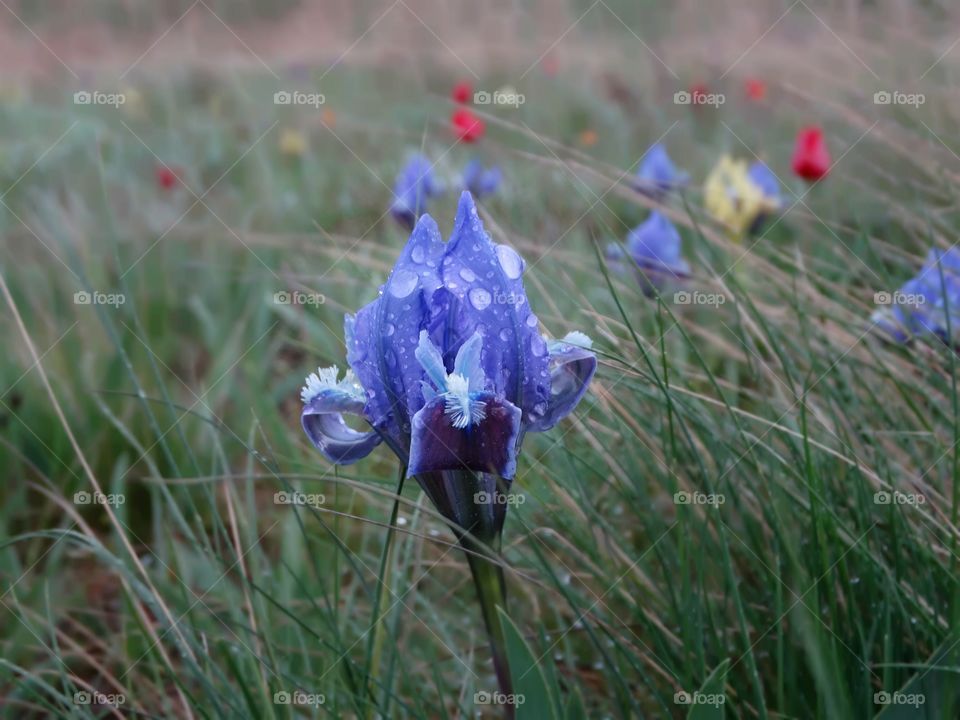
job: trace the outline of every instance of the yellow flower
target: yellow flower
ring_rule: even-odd
[[[301,156],[307,151],[307,140],[303,133],[298,130],[290,128],[286,128],[280,133],[279,144],[280,151],[283,155],[290,156]]]
[[[765,196],[763,190],[749,178],[747,161],[736,160],[725,154],[710,173],[704,185],[704,199],[706,208],[713,218],[728,228],[735,237],[741,237],[762,215],[776,210],[776,201]]]
[[[123,86],[120,91],[124,98],[123,110],[129,115],[135,117],[142,117],[145,113],[145,105],[143,95],[136,87],[130,86]]]

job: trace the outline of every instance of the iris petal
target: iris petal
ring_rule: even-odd
[[[424,369],[436,389],[445,389],[447,375],[442,356],[439,350],[430,339],[427,331],[421,330],[417,347],[415,351],[415,356]]]
[[[443,244],[436,224],[429,215],[424,215],[418,223],[385,284],[381,287],[379,297],[346,320],[347,360],[367,393],[365,416],[372,425],[388,436],[394,449],[406,447],[409,433],[409,418],[424,402],[420,383],[423,378],[423,369],[414,353],[420,331],[428,325],[436,303],[431,299],[440,285],[437,271],[443,251]]]
[[[589,350],[590,339],[581,333],[570,333],[563,340],[550,342],[551,390],[546,412],[528,429],[539,432],[550,429],[574,409],[583,396],[596,370],[597,362],[595,354]]]
[[[442,279],[452,302],[446,321],[446,331],[440,346],[449,353],[478,331],[484,338],[480,364],[490,389],[522,409],[525,424],[540,415],[546,408],[549,377],[546,345],[539,333],[537,317],[531,312],[523,286],[522,275],[525,265],[520,256],[510,247],[493,243],[485,231],[470,193],[462,193],[453,230],[442,265]],[[456,328],[455,334],[448,328]]]
[[[362,389],[345,389],[342,384],[320,388],[304,398],[305,402],[301,417],[301,424],[307,436],[316,448],[330,461],[337,464],[347,465],[366,457],[382,440],[376,431],[362,432],[350,428],[343,419],[343,413],[361,415],[364,404]]]
[[[507,479],[514,477],[516,469],[516,442],[520,430],[521,410],[510,402],[496,397],[491,393],[479,393],[474,400],[484,403],[484,420],[467,428],[455,428],[443,397],[435,397],[413,416],[408,476],[444,471],[465,470],[491,473]]]
[[[459,349],[455,359],[453,372],[466,378],[471,389],[475,391],[484,390],[485,376],[481,364],[482,337],[479,332],[475,332]]]

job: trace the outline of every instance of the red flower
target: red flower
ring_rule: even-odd
[[[180,181],[179,174],[183,173],[179,168],[174,168],[164,165],[158,165],[155,170],[155,178],[158,185],[164,190],[172,190]]]
[[[692,104],[698,106],[704,104],[706,97],[709,92],[709,88],[705,83],[699,82],[690,86],[689,91],[690,97],[691,95]]]
[[[795,174],[807,181],[812,182],[819,180],[826,176],[829,171],[831,163],[831,157],[826,146],[822,129],[816,126],[809,126],[801,129],[798,134],[792,161],[792,167]]]
[[[483,120],[476,116],[473,112],[466,108],[460,108],[455,110],[451,117],[454,132],[460,140],[467,143],[471,143],[480,139],[485,134],[485,124]]]
[[[559,58],[551,52],[544,57],[541,64],[544,72],[548,77],[556,77],[559,72],[560,67]]]
[[[763,80],[756,78],[748,78],[745,82],[745,89],[747,96],[752,100],[761,101],[765,99],[767,91],[767,87]]]
[[[453,86],[452,93],[452,98],[456,103],[465,104],[471,101],[473,94],[472,85],[466,81],[460,81]]]

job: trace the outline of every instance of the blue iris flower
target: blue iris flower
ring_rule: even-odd
[[[548,430],[574,409],[595,373],[597,361],[586,336],[575,332],[556,342],[544,339],[523,288],[524,261],[509,245],[495,245],[484,229],[470,193],[462,193],[450,241],[444,243],[434,219],[423,214],[377,298],[345,320],[348,372],[341,379],[336,368],[322,369],[308,377],[303,392],[302,426],[309,439],[331,463],[349,464],[362,459],[382,441],[391,448],[445,516],[462,527],[481,528],[488,537],[502,528],[504,506],[478,522],[469,491],[496,494],[514,477],[518,453],[525,433]],[[364,433],[349,426],[342,417],[347,413],[362,417],[372,428]]]
[[[781,197],[779,180],[766,164],[758,160],[751,164],[747,173],[749,178],[762,192],[770,208],[780,208],[782,202]],[[770,211],[764,211],[759,213],[750,225],[749,233],[753,235],[759,233],[770,217]]]
[[[502,175],[500,168],[496,166],[485,169],[479,159],[472,159],[465,166],[462,177],[463,190],[468,191],[478,199],[494,193],[501,183]]]
[[[443,189],[442,184],[433,173],[432,164],[424,155],[412,155],[394,181],[394,198],[391,208],[391,212],[396,220],[408,230],[412,230],[418,218],[424,211],[428,200],[440,194]]]
[[[951,248],[946,251],[931,250],[924,264],[917,275],[909,280],[894,294],[885,293],[884,306],[875,311],[871,318],[874,324],[898,342],[905,342],[916,336],[932,335],[954,346],[950,336],[960,336],[960,249]]]
[[[779,182],[775,174],[771,171],[767,165],[760,161],[755,161],[748,169],[748,176],[752,182],[758,186],[762,191],[765,197],[778,203],[780,200],[780,191]]]
[[[637,272],[639,280],[645,294],[652,297],[655,290],[663,291],[667,287],[689,277],[691,267],[682,257],[682,241],[679,232],[667,217],[658,211],[652,211],[647,220],[629,233],[625,244],[630,263]],[[607,247],[607,257],[617,266],[622,268],[625,263],[624,250],[614,242]]]
[[[641,160],[640,166],[635,179],[635,186],[638,191],[656,199],[660,199],[673,189],[681,187],[689,181],[689,174],[678,170],[670,158],[664,145],[660,143],[656,143],[649,148]]]

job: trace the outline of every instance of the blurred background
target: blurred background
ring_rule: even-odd
[[[518,665],[526,668],[522,717],[955,717],[959,608],[956,582],[960,417],[952,337],[893,343],[870,325],[878,294],[895,290],[917,271],[931,247],[952,248],[958,231],[960,10],[945,2],[513,0],[509,2],[240,0],[5,0],[0,2],[0,433],[0,707],[2,717],[497,717],[496,683],[467,567],[449,530],[412,482],[397,496],[397,461],[383,448],[358,465],[335,469],[310,446],[299,426],[299,390],[308,372],[344,362],[343,318],[374,298],[408,236],[389,214],[397,176],[411,153],[423,153],[448,191],[428,208],[449,235],[463,168],[472,158],[502,170],[502,186],[479,204],[488,232],[527,258],[526,290],[548,336],[587,331],[602,364],[578,412],[551,432],[526,439],[503,543]],[[735,237],[706,208],[704,181],[724,154],[768,164],[781,189],[781,209],[757,236]],[[604,252],[658,209],[679,228],[692,277],[657,298],[607,261]],[[637,192],[631,182],[647,150],[658,141],[691,179],[682,192],[660,200]],[[811,185],[792,171],[797,132],[805,126],[821,127],[833,157],[827,177]],[[469,143],[450,125],[455,83],[471,86],[467,106],[486,124],[482,138]],[[692,307],[676,298],[675,288],[723,299]],[[721,99],[705,107],[688,102],[697,92]],[[517,99],[512,105],[482,102],[497,92]],[[297,492],[311,500],[294,506],[277,494]]]

